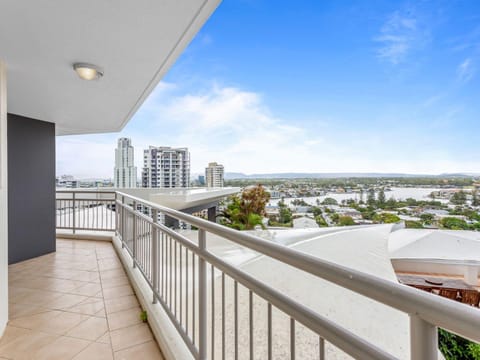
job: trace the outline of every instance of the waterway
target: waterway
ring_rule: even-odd
[[[386,199],[394,198],[396,200],[404,200],[408,198],[412,198],[416,200],[427,200],[425,201],[433,200],[428,196],[434,191],[438,191],[442,189],[436,188],[392,187],[390,191],[385,191]],[[307,203],[311,205],[317,205],[317,198],[321,203],[326,198],[334,198],[339,204],[343,200],[353,199],[359,202],[360,198],[360,193],[327,193],[326,195],[313,197],[291,198],[285,198],[284,200],[286,204],[290,204],[294,199],[303,199]],[[275,206],[281,199],[272,199],[269,203],[270,206]],[[435,199],[444,203],[448,203],[448,200],[442,199]],[[367,197],[367,193],[364,192],[363,199],[365,201]]]

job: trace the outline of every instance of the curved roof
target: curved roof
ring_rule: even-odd
[[[432,259],[467,262],[472,261],[480,261],[480,232],[457,230],[438,230],[416,229],[403,229],[391,233],[388,246],[391,259]]]

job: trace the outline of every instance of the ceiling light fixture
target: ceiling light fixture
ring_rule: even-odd
[[[104,74],[102,69],[97,66],[91,64],[85,63],[76,63],[72,65],[74,69],[80,78],[86,80],[95,80],[101,78]]]

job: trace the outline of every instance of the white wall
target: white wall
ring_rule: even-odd
[[[6,77],[6,66],[0,59],[0,338],[3,333],[8,319],[8,228],[7,230],[8,223],[7,219],[8,212],[7,189],[7,108],[6,110],[7,103],[6,98],[7,94]]]

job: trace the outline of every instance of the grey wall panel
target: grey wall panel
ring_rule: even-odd
[[[56,225],[55,204],[55,124],[28,118],[8,113],[8,206],[9,260],[10,264],[56,251],[55,230]]]

